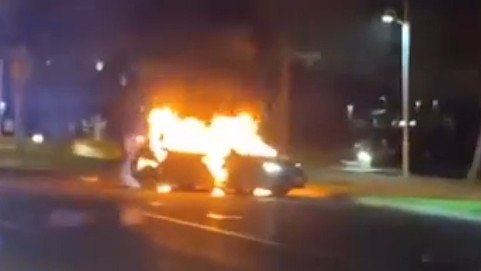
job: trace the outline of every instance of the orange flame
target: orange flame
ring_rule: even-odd
[[[264,142],[258,133],[258,124],[252,116],[247,113],[241,113],[235,116],[215,115],[210,122],[205,122],[193,117],[181,117],[168,107],[154,109],[150,112],[148,120],[150,129],[149,133],[150,147],[156,157],[159,161],[163,161],[166,157],[168,150],[173,151],[200,154],[204,155],[202,161],[207,167],[217,183],[221,183],[227,181],[228,173],[225,167],[225,161],[232,150],[242,155],[269,157],[277,156],[277,151],[273,148]]]

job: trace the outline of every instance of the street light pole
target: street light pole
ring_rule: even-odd
[[[408,177],[410,173],[410,141],[409,126],[410,120],[409,83],[409,71],[410,49],[410,23],[405,20],[402,25],[402,103],[403,107],[402,114],[405,124],[403,127],[402,158],[402,169],[404,177]]]
[[[402,128],[402,172],[404,177],[408,177],[410,173],[410,143],[409,139],[410,135],[409,131],[410,115],[409,88],[409,71],[411,34],[410,23],[408,17],[408,0],[404,0],[404,17],[401,21],[397,16],[394,10],[386,10],[382,18],[383,23],[397,23],[402,26],[401,33],[401,43],[402,48],[401,52],[402,80],[401,79],[402,95],[402,119],[404,124]]]

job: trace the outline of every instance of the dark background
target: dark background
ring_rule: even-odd
[[[346,118],[346,104],[354,104],[358,118],[368,118],[370,110],[379,107],[379,96],[388,98],[388,110],[395,119],[400,107],[400,27],[382,24],[379,18],[386,7],[392,7],[402,16],[402,1],[354,0],[323,1],[319,0],[178,0],[174,1],[148,0],[2,0],[0,8],[1,20],[1,41],[6,47],[23,44],[28,47],[34,67],[28,86],[27,95],[28,126],[38,130],[47,129],[53,134],[61,134],[66,124],[99,112],[109,118],[110,127],[123,127],[127,116],[134,121],[145,98],[153,95],[157,86],[181,80],[176,75],[186,73],[190,80],[219,75],[240,81],[249,94],[271,105],[278,91],[279,71],[278,46],[279,37],[286,37],[298,52],[321,52],[321,59],[310,66],[297,60],[292,65],[293,144],[298,148],[321,150],[344,148],[358,136]],[[447,151],[438,155],[441,160],[466,164],[470,159],[479,127],[480,63],[481,3],[477,1],[457,0],[420,0],[410,1],[409,16],[412,26],[411,87],[412,108],[416,99],[428,105],[434,99],[439,101],[440,114],[454,121],[454,130],[443,136],[443,127],[425,122],[414,137],[421,157],[424,149]],[[93,68],[98,58],[105,62],[105,70],[99,73]],[[128,84],[125,88],[118,84],[120,76],[128,77]],[[434,139],[445,138],[433,146],[425,147]],[[204,96],[213,95],[204,87]]]

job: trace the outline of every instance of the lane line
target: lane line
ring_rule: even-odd
[[[242,216],[238,215],[226,215],[213,212],[208,212],[206,216],[208,218],[209,218],[217,220],[239,220],[243,218]]]
[[[256,201],[259,203],[273,202],[277,202],[278,200],[274,198],[256,198]]]
[[[194,228],[206,231],[223,235],[253,242],[258,243],[265,245],[275,247],[279,247],[283,244],[276,242],[259,238],[249,235],[227,230],[224,230],[217,228],[200,224],[178,219],[170,217],[149,212],[143,211],[144,215],[151,218],[161,220],[180,225]]]
[[[151,201],[150,204],[150,206],[158,207],[163,206],[167,205],[166,204],[162,202],[158,201]]]

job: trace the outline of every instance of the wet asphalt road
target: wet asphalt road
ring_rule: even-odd
[[[259,270],[433,270],[471,270],[476,270],[476,261],[481,260],[481,253],[478,248],[481,240],[481,229],[479,225],[412,215],[393,211],[368,208],[354,204],[351,200],[339,198],[307,199],[299,198],[267,199],[258,199],[246,197],[228,197],[220,199],[210,198],[201,194],[171,194],[173,195],[156,196],[148,200],[143,210],[148,219],[146,230],[158,243],[181,252],[209,259],[222,266],[223,270]]]
[[[106,271],[138,270],[310,270],[475,270],[481,260],[481,225],[452,221],[360,206],[346,198],[259,198],[230,196],[223,198],[214,198],[202,193],[177,193],[159,195],[143,192],[118,191],[116,198],[104,196],[97,187],[95,197],[79,197],[52,195],[20,195],[3,194],[0,201],[0,217],[3,218],[1,207],[14,199],[22,199],[7,208],[14,214],[29,212],[46,213],[54,209],[70,207],[94,213],[102,224],[65,229],[41,228],[43,219],[34,220],[29,231],[21,232],[9,223],[2,223],[1,231],[0,270],[99,270]],[[118,215],[124,206],[135,207],[146,218],[141,226],[127,227],[121,225]],[[21,219],[11,220],[18,224]]]

